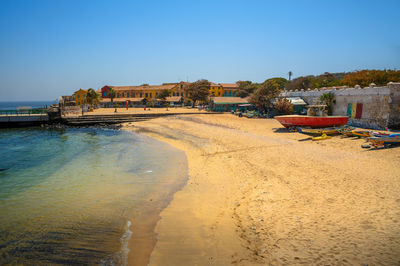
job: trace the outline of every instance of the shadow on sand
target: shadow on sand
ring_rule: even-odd
[[[275,134],[276,133],[293,133],[298,131],[295,130],[290,130],[286,128],[273,128]]]

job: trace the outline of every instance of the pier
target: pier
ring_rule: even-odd
[[[88,126],[112,124],[117,124],[129,122],[135,122],[167,116],[182,115],[205,114],[218,114],[218,113],[193,110],[174,110],[172,109],[168,111],[162,110],[156,110],[156,112],[145,112],[145,111],[129,113],[93,113],[89,112],[83,115],[61,115],[58,109],[52,108],[40,114],[24,113],[25,114],[17,113],[0,114],[0,128],[26,127],[31,126],[38,126],[57,123],[72,126]]]

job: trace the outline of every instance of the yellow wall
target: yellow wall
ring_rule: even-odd
[[[75,103],[75,105],[81,105],[86,103],[86,97],[87,91],[82,89],[79,90],[74,93]]]
[[[210,96],[221,97],[223,96],[223,90],[222,86],[215,86],[211,85],[209,90],[210,94]]]

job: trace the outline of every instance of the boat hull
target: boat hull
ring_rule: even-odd
[[[283,126],[287,128],[292,127],[296,127],[300,126],[305,127],[320,128],[327,127],[342,126],[347,124],[348,120],[348,116],[334,116],[318,117],[312,116],[292,115],[285,115],[281,116],[276,116],[275,119],[279,121]]]

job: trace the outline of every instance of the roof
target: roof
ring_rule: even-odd
[[[220,87],[221,85],[216,83],[210,82],[210,86],[216,86]]]
[[[173,96],[171,97],[166,97],[166,101],[171,102],[179,102],[182,98],[182,96]]]
[[[143,100],[145,98],[115,98],[114,97],[113,102],[124,102],[128,101],[135,102],[139,102]],[[102,103],[112,102],[111,101],[111,99],[109,98],[104,98],[99,101]]]
[[[163,85],[158,85],[140,86],[109,86],[111,87],[116,91],[137,90],[135,91],[146,90],[156,90],[171,89],[175,87],[177,85],[175,84],[165,84]]]
[[[239,86],[235,83],[220,83],[220,85],[224,88],[238,88]]]
[[[87,90],[82,89],[78,89],[80,90],[74,92],[74,94],[81,93],[87,93]]]
[[[212,99],[215,105],[216,104],[243,104],[248,103],[248,98],[234,97],[213,97]]]

